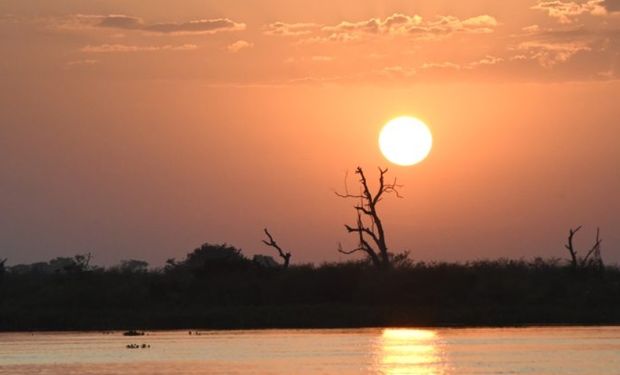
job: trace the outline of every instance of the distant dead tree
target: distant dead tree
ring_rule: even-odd
[[[283,268],[288,268],[290,262],[291,254],[290,252],[284,252],[276,242],[273,238],[269,231],[265,227],[264,231],[267,237],[267,240],[263,240],[262,242],[266,245],[275,248],[278,252],[279,256],[284,260]]]
[[[73,259],[74,263],[75,271],[83,272],[91,269],[90,264],[90,262],[92,258],[92,254],[90,252],[88,253],[75,255]]]
[[[598,227],[595,241],[593,245],[584,257],[579,256],[577,251],[574,246],[574,236],[583,226],[578,227],[569,231],[568,241],[565,247],[569,251],[571,267],[574,270],[596,267],[603,269],[604,265],[601,255],[601,246],[602,240],[600,237],[600,230]]]
[[[358,252],[365,253],[374,266],[383,269],[392,267],[392,258],[386,243],[385,232],[383,224],[377,209],[378,204],[386,194],[394,194],[398,197],[401,198],[397,188],[402,187],[396,183],[396,179],[391,183],[385,183],[385,177],[389,169],[383,169],[379,168],[379,186],[377,191],[373,193],[370,188],[367,179],[362,168],[358,167],[354,173],[359,176],[360,190],[360,194],[353,194],[348,191],[345,176],[345,191],[343,194],[336,192],[337,197],[360,200],[358,204],[354,206],[357,214],[356,224],[353,226],[349,225],[345,225],[347,232],[356,234],[358,237],[358,246],[350,250],[344,250],[340,244],[338,250],[342,254],[349,255]]]
[[[0,276],[1,278],[4,274],[6,270],[5,263],[6,265],[7,259],[8,258],[5,258],[0,260]]]

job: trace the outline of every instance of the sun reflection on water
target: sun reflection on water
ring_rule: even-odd
[[[388,374],[403,374],[438,375],[443,373],[441,356],[437,332],[431,330],[415,329],[386,329],[382,331],[377,369],[379,373]]]

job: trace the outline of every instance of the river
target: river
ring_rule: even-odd
[[[620,327],[532,327],[528,328],[457,328],[435,329],[383,328],[311,330],[191,331],[149,331],[145,336],[127,337],[118,332],[22,333],[0,333],[0,374],[57,374],[61,375],[80,374],[248,374],[541,374],[620,374]],[[136,349],[126,348],[132,343],[141,347]]]

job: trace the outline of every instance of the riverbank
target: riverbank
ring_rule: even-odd
[[[69,330],[238,329],[275,328],[341,328],[407,326],[509,326],[532,325],[601,325],[620,324],[620,270],[616,267],[575,270],[556,261],[522,260],[479,261],[461,264],[449,263],[407,263],[389,270],[379,270],[361,262],[292,266],[287,269],[262,267],[242,258],[230,260],[173,263],[163,269],[133,271],[97,268],[91,269],[70,268],[59,272],[41,272],[39,268],[11,270],[0,277],[0,331]]]

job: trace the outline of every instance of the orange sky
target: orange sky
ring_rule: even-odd
[[[344,173],[362,165],[374,176],[376,166],[387,166],[403,185],[404,199],[385,199],[383,209],[391,250],[410,250],[415,259],[457,260],[506,257],[565,257],[563,246],[569,227],[584,224],[579,243],[587,247],[600,225],[606,261],[620,261],[620,146],[620,81],[620,1],[370,1],[334,0],[329,2],[272,0],[256,1],[69,1],[3,0],[0,6],[0,255],[14,264],[91,251],[96,263],[109,264],[135,257],[161,265],[168,257],[180,258],[203,242],[228,242],[251,254],[272,252],[261,245],[262,228],[267,225],[280,244],[293,252],[293,262],[346,259],[335,251],[339,242],[352,244],[342,225],[355,217],[349,202],[336,198],[332,190],[342,188]],[[436,142],[428,160],[414,167],[391,166],[378,152],[377,133],[386,121],[400,115],[418,116],[430,126]]]

